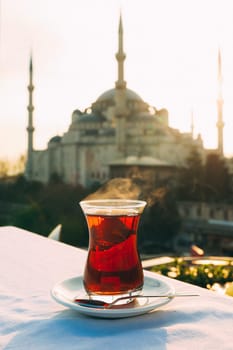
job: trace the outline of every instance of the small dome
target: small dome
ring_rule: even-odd
[[[58,135],[57,135],[53,137],[49,140],[49,143],[57,143],[61,142],[62,137]]]
[[[83,114],[79,109],[77,109],[73,111],[72,116],[79,116]]]
[[[99,96],[96,102],[100,102],[108,100],[114,100],[115,96],[115,92],[116,90],[115,88],[113,89],[108,90]],[[133,91],[129,89],[126,88],[126,94],[127,100],[135,100],[142,101],[142,98],[137,94]]]

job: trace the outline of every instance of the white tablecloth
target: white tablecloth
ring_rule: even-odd
[[[80,249],[66,245],[14,227],[0,227],[0,349],[30,350],[68,349],[135,349],[180,349],[185,350],[218,349],[233,349],[233,298],[219,295],[210,291],[164,277],[160,277],[174,285],[177,291],[188,291],[201,293],[200,297],[175,299],[162,308],[138,317],[119,319],[102,319],[90,318],[75,311],[64,307],[51,299],[50,289],[59,281],[82,274],[86,257],[86,252]],[[157,275],[145,271],[145,275],[156,276]]]

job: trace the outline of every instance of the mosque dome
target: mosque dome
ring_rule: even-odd
[[[57,135],[53,137],[49,140],[49,143],[57,143],[61,142],[62,137],[58,135]]]
[[[114,100],[115,96],[116,88],[115,88],[108,90],[101,94],[98,98],[96,102],[102,102],[112,100]],[[127,88],[125,90],[127,100],[133,100],[142,101],[142,98],[136,93],[132,90]]]

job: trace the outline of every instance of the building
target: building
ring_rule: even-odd
[[[178,202],[178,208],[182,221],[182,226],[181,231],[177,239],[176,245],[177,245],[176,249],[181,249],[182,254],[186,250],[190,248],[191,244],[197,244],[204,249],[206,254],[219,255],[226,255],[233,256],[233,206],[226,203],[215,203],[193,202]]]
[[[123,47],[123,25],[120,17],[118,37],[118,50],[116,55],[118,74],[114,87],[100,95],[98,99],[82,112],[78,108],[72,112],[70,128],[61,136],[54,136],[48,143],[47,150],[34,150],[33,145],[33,73],[32,60],[30,65],[28,120],[28,154],[27,165],[25,174],[28,179],[41,181],[45,183],[49,181],[50,177],[55,174],[62,178],[65,183],[79,183],[87,187],[96,182],[102,183],[112,177],[119,176],[132,176],[134,171],[137,172],[143,169],[149,174],[154,172],[154,180],[168,178],[173,175],[175,169],[184,165],[186,158],[194,146],[204,158],[205,152],[200,134],[194,140],[192,129],[187,133],[183,133],[169,126],[168,112],[165,108],[159,110],[148,104],[135,92],[127,87],[124,74],[124,61],[126,57]]]

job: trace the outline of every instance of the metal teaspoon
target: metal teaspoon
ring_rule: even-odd
[[[201,296],[198,294],[194,294],[176,293],[172,294],[171,292],[171,294],[159,295],[141,295],[139,294],[137,295],[120,297],[114,300],[113,302],[109,303],[106,302],[101,300],[88,299],[82,298],[76,298],[75,297],[74,302],[78,303],[80,306],[98,308],[109,309],[120,301],[123,300],[131,299],[133,300],[139,298],[167,298],[182,297],[186,297]]]

